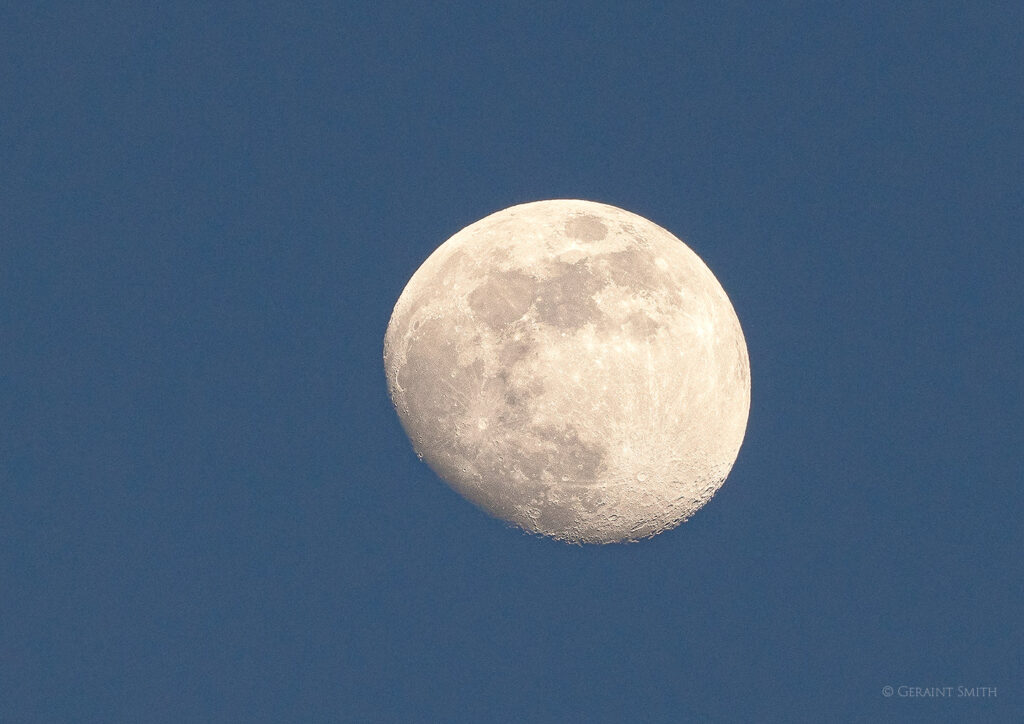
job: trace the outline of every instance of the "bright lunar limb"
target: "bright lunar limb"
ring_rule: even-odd
[[[722,485],[736,458],[745,433],[750,397],[748,354],[740,324],[725,292],[701,258],[668,231],[639,216],[612,206],[581,200],[548,200],[518,205],[493,214],[465,228],[439,247],[413,275],[395,306],[384,340],[384,363],[392,401],[418,455],[454,489],[489,512],[524,529],[566,541],[599,543],[636,540],[673,528],[701,508]]]

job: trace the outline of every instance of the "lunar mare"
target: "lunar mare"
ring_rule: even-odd
[[[674,235],[640,216],[612,206],[582,200],[552,200],[524,204],[499,211],[461,230],[437,249],[413,275],[396,304],[384,339],[384,363],[391,399],[417,454],[451,487],[492,514],[526,530],[571,542],[602,543],[642,539],[676,526],[701,508],[723,484],[735,461],[745,433],[750,397],[749,359],[740,324],[724,290],[702,260]]]

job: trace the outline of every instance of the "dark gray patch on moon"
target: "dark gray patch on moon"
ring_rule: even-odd
[[[498,429],[519,429],[527,425],[529,421],[529,409],[525,404],[535,393],[531,388],[519,385],[512,379],[506,371],[501,371],[498,376],[484,380],[479,398],[486,401],[485,409],[490,409],[497,420]],[[470,420],[468,424],[472,425],[474,421]]]
[[[570,218],[565,225],[565,234],[571,238],[589,242],[603,240],[607,234],[607,227],[595,217],[585,214]]]
[[[654,319],[644,312],[638,310],[630,313],[625,322],[628,333],[635,338],[641,338],[649,340],[657,335],[658,325]]]
[[[528,324],[515,323],[508,326],[504,332],[499,338],[498,361],[502,369],[510,369],[516,364],[531,357],[536,355],[538,342]]]
[[[646,249],[650,247],[651,243],[645,234],[639,231],[633,223],[627,222],[620,222],[618,225],[620,229],[626,236],[630,237],[638,248]]]
[[[553,445],[553,454],[547,469],[558,480],[564,477],[577,484],[591,484],[597,479],[602,468],[605,455],[604,448],[581,441],[577,431],[571,424],[563,427],[546,426],[536,428],[536,434],[542,439],[550,441]]]
[[[607,271],[613,281],[619,285],[641,293],[652,293],[675,290],[676,286],[670,273],[659,268],[656,263],[654,255],[648,251],[638,248],[633,248],[622,251],[608,253],[598,257],[597,264],[607,264]]]
[[[579,524],[578,516],[571,506],[562,506],[552,502],[541,505],[537,521],[538,528],[542,531],[557,531],[561,532],[574,530]]]
[[[470,259],[465,252],[459,250],[450,254],[440,267],[438,272],[442,285],[450,285],[457,281],[465,272],[470,263]]]
[[[527,312],[534,300],[536,285],[536,279],[517,270],[491,273],[487,276],[484,282],[469,294],[468,302],[475,315],[493,328],[499,329],[517,320]]]
[[[595,275],[584,260],[571,264],[559,262],[554,275],[542,282],[538,288],[537,313],[540,321],[564,329],[576,329],[602,315],[593,295],[605,285],[606,281]]]
[[[526,386],[517,384],[505,373],[499,373],[498,379],[503,383],[502,395],[505,406],[499,413],[499,418],[503,424],[514,425],[528,421],[528,410],[527,405],[530,399],[543,390],[533,390]]]
[[[582,441],[572,425],[560,426],[531,426],[526,430],[527,434],[516,440],[515,447],[520,448],[514,457],[521,472],[527,479],[563,485],[567,482],[579,485],[590,485],[597,479],[602,469],[605,455],[603,448]]]

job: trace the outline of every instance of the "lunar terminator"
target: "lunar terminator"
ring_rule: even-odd
[[[750,401],[749,359],[740,323],[721,285],[700,258],[670,232],[633,213],[608,205],[579,200],[549,200],[513,206],[469,225],[438,248],[413,275],[395,306],[384,340],[385,371],[392,401],[417,454],[455,490],[494,515],[529,531],[571,542],[605,543],[645,538],[671,528],[690,517],[714,495],[731,471],[744,436]]]

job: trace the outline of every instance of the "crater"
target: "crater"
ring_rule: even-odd
[[[603,223],[593,216],[585,214],[570,218],[565,225],[565,234],[569,237],[589,242],[598,241],[604,239],[607,235],[607,228]]]

